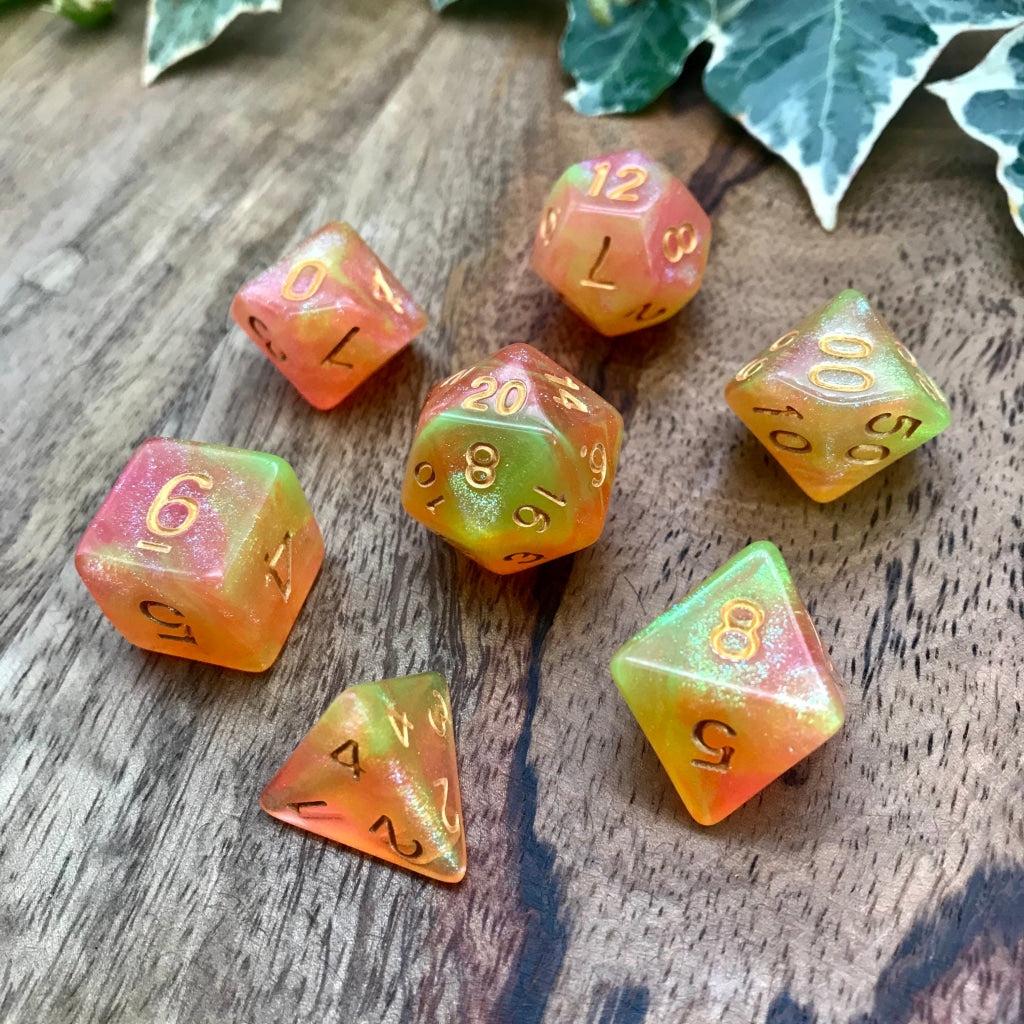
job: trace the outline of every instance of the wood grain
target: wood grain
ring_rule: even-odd
[[[939,100],[915,94],[856,179],[834,235],[820,230],[794,176],[704,102],[695,71],[644,117],[582,120],[564,104],[556,53],[558,4],[477,5],[440,19],[420,0],[290,4],[283,18],[246,19],[149,91],[138,85],[141,4],[109,31],[85,35],[27,8],[0,21],[2,427],[4,476],[0,573],[0,1019],[6,1024],[339,1021],[805,1024],[1010,1024],[1024,1020],[1024,839],[1021,669],[1024,373],[1024,250],[993,177],[993,155],[957,132]],[[274,451],[294,464],[327,537],[328,559],[289,644],[273,670],[256,678],[130,649],[101,618],[70,564],[75,543],[134,446],[157,433]],[[837,738],[719,826],[705,830],[691,822],[606,672],[613,649],[754,537],[780,545],[851,693],[848,724]],[[628,431],[607,530],[594,548],[518,578],[491,578],[410,521],[399,508],[398,485],[419,404],[434,380],[511,341],[535,343],[621,407]],[[433,668],[452,684],[469,848],[469,876],[457,889],[444,888],[280,826],[258,811],[257,792],[335,694],[350,683]],[[952,397],[954,425],[938,439],[828,507],[809,503],[725,407],[720,387],[754,351],[846,285],[863,289]],[[717,238],[702,294],[677,320],[613,343],[589,333],[527,268],[532,227],[549,184],[573,160],[630,145],[664,159],[712,210]],[[293,242],[332,216],[352,221],[431,313],[433,327],[337,412],[315,414],[226,318],[236,288]],[[947,56],[950,73],[981,52],[975,41]]]

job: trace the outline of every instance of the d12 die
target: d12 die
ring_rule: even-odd
[[[341,693],[261,793],[260,806],[273,817],[384,860],[444,882],[459,882],[466,872],[466,854],[455,746],[447,683],[438,673],[425,674],[356,685]]]
[[[639,151],[627,151],[585,161],[569,168],[551,190],[538,226],[531,265],[579,316],[601,333],[613,337],[669,319],[693,298],[700,286],[711,238],[711,222],[689,190],[665,168]]]
[[[482,362],[451,376],[431,390],[420,416],[403,483],[402,501],[409,514],[485,567],[498,573],[509,574],[582,548],[597,540],[604,524],[622,437],[622,417],[609,403],[568,374],[565,369],[529,345],[519,344],[504,348]]]
[[[946,397],[860,293],[848,289],[814,313],[744,366],[728,384],[724,393],[729,405],[807,494],[818,502],[830,502],[942,431],[951,421]]]
[[[275,265],[244,285],[232,303],[231,316],[311,405],[321,409],[331,409],[409,343],[427,324],[427,316],[351,226],[341,223],[328,223]]]
[[[129,642],[146,649],[254,672],[262,671],[275,662],[321,566],[325,545],[292,467],[275,455],[161,437],[147,441],[135,452],[83,536],[75,555],[76,569],[106,616]]]
[[[692,816],[708,826],[721,820],[834,734],[844,721],[844,698],[841,684],[777,548],[763,540],[744,549],[680,602],[623,646],[610,663],[613,677]]]

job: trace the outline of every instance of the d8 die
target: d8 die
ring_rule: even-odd
[[[728,404],[809,496],[819,502],[830,502],[942,431],[951,422],[948,402],[937,386],[858,291],[847,290],[797,325],[743,367],[728,384],[724,392]]]
[[[500,574],[512,573],[590,545],[599,537],[604,524],[622,437],[622,417],[611,405],[533,347],[521,343],[504,348],[475,366],[456,373],[431,390],[419,420],[403,483],[402,498],[406,512],[485,567]]]
[[[321,535],[293,469],[284,460],[269,454],[161,437],[147,441],[136,451],[87,529],[75,554],[76,569],[106,616],[128,641],[142,648],[256,673],[269,667],[280,652],[322,563],[324,547]]]
[[[845,718],[843,687],[776,546],[761,540],[745,548],[677,604],[624,645],[614,656],[610,672],[692,816],[706,826],[721,820],[837,732]]]
[[[418,305],[350,225],[329,222],[275,265],[244,285],[232,302],[231,315],[304,398],[317,408],[328,409],[338,404],[425,328],[428,319]]]
[[[670,318],[691,300],[701,285],[711,237],[711,222],[689,190],[664,167],[638,151],[627,151],[585,161],[569,168],[556,183],[548,197],[537,231],[531,265],[581,318],[606,336],[621,335]]]

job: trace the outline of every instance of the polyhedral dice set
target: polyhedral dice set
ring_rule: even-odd
[[[271,667],[289,635],[324,558],[324,541],[293,469],[276,455],[157,437],[137,449],[80,541],[74,562],[90,593],[125,639],[142,648],[255,673]],[[759,540],[740,552],[615,653],[610,672],[688,810],[701,825],[717,823],[837,732],[844,720],[843,687],[776,546]],[[620,413],[574,374],[528,344],[517,343],[484,356],[432,387],[415,428],[400,493],[406,513],[487,570],[502,575],[528,570],[596,543],[605,524],[624,435]],[[450,697],[445,679],[429,673],[351,686],[332,703],[263,791],[260,806],[275,818],[440,881],[458,882],[467,866]],[[946,397],[861,294],[846,290],[745,363],[725,387],[726,402],[809,497],[831,502],[940,432],[951,420]],[[712,225],[684,184],[639,151],[630,151],[579,162],[561,175],[544,204],[534,242],[532,266],[588,325],[610,337],[666,321],[695,297],[707,262]],[[331,222],[239,290],[230,314],[279,371],[319,410],[336,406],[423,330],[427,316],[351,226]]]

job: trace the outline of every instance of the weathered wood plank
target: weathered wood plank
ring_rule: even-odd
[[[83,37],[28,10],[4,19],[0,311],[5,488],[2,514],[0,704],[0,1020],[35,1024],[235,1020],[460,1021],[978,1022],[1008,1024],[1024,1013],[1024,817],[1021,812],[1021,574],[1024,256],[983,148],[962,138],[933,97],[915,96],[857,179],[834,235],[821,233],[794,178],[704,102],[692,75],[648,116],[587,122],[563,105],[555,51],[557,4],[437,19],[420,0],[348,0],[238,22],[213,48],[147,91],[137,85],[141,9],[128,8],[124,30]],[[69,564],[75,541],[136,443],[158,432],[275,451],[295,465],[327,537],[329,559],[278,665],[257,679],[130,649],[104,624]],[[780,544],[851,692],[849,724],[835,740],[718,827],[691,823],[606,672],[615,647],[754,537]],[[418,405],[433,380],[501,345],[525,339],[549,352],[622,408],[628,429],[608,530],[593,549],[517,578],[493,579],[426,534],[401,512],[397,489]],[[469,845],[469,876],[454,891],[280,827],[258,812],[256,793],[334,694],[351,682],[434,668],[452,683]],[[719,388],[752,351],[849,283],[866,291],[953,398],[955,424],[945,435],[831,506],[812,506],[726,410]],[[636,338],[610,342],[588,333],[527,268],[532,225],[550,181],[579,156],[629,145],[647,149],[681,173],[713,213],[717,240],[703,292],[679,319]],[[313,413],[227,320],[227,304],[241,281],[327,217],[350,218],[428,309],[435,323],[415,346],[334,414]]]

